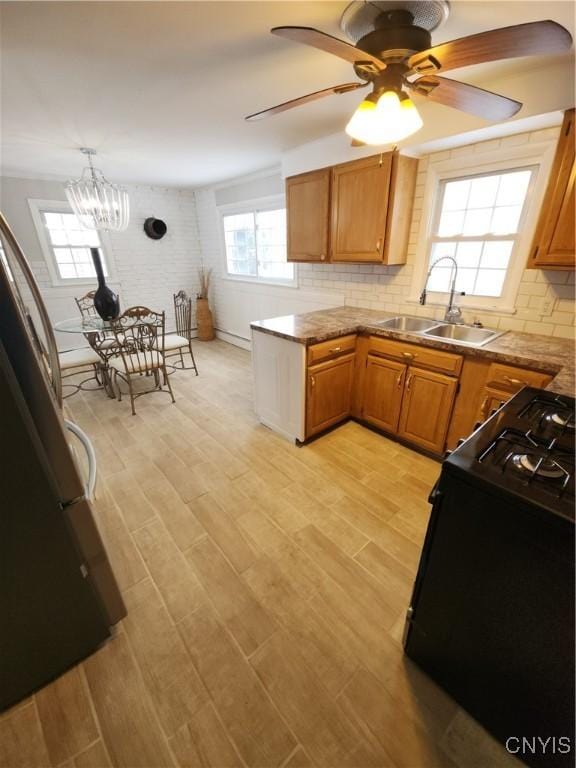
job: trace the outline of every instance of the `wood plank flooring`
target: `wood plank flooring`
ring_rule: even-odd
[[[129,402],[110,401],[100,392],[82,393],[66,401],[72,416],[92,436],[100,463],[95,513],[130,613],[101,650],[32,697],[0,716],[0,768],[341,768],[470,768],[519,765],[402,654],[401,641],[403,622],[429,514],[427,495],[438,474],[440,465],[351,422],[309,445],[298,449],[257,423],[252,408],[250,353],[219,341],[194,345],[201,376],[179,371],[172,378],[176,404],[160,393],[137,399],[137,416],[131,416]]]

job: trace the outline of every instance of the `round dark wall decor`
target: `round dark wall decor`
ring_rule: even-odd
[[[144,230],[148,237],[157,240],[162,238],[167,233],[167,226],[164,221],[153,217],[148,217],[144,223]]]

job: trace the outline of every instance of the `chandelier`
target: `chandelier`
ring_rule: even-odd
[[[95,149],[81,148],[81,152],[88,157],[89,167],[85,167],[80,178],[66,182],[65,187],[66,194],[69,204],[83,226],[88,229],[121,231],[127,229],[129,218],[129,199],[127,191],[122,187],[111,183],[106,179],[101,171],[93,167],[92,158],[96,153]]]

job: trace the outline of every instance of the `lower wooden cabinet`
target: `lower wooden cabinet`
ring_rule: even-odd
[[[457,379],[438,373],[412,367],[408,369],[398,429],[398,436],[429,451],[440,453],[444,450],[446,438],[458,385]]]
[[[384,358],[368,355],[364,381],[364,396],[361,414],[363,420],[388,432],[396,432],[398,425],[402,403],[405,377],[407,366]]]
[[[308,368],[307,377],[306,436],[309,437],[330,427],[345,419],[350,415],[351,397],[354,374],[355,354],[348,354]]]
[[[513,395],[509,392],[500,391],[489,387],[485,387],[483,393],[483,397],[478,416],[477,421],[484,421],[496,410],[510,399]]]

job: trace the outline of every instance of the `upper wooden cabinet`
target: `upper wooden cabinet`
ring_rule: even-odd
[[[286,179],[287,237],[287,247],[288,261],[305,262],[321,262],[328,260],[329,234],[327,224],[330,212],[330,196],[331,174],[330,168],[326,168]]]
[[[383,258],[392,168],[392,155],[388,153],[336,166],[332,170],[331,233],[331,262],[381,262]]]
[[[362,263],[405,264],[417,170],[417,160],[394,152],[389,152],[313,172],[291,177],[286,180],[286,190],[288,225],[288,260],[309,262]]]
[[[549,182],[540,215],[531,254],[527,268],[554,269],[574,269],[576,265],[575,251],[575,192],[576,174],[575,151],[575,109],[566,112]]]

